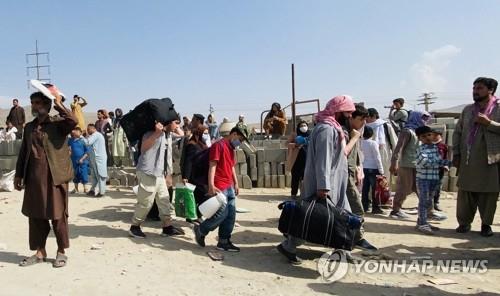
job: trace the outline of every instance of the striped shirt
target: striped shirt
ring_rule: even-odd
[[[417,148],[416,173],[416,178],[422,180],[439,180],[439,168],[450,165],[448,160],[443,160],[440,155],[436,144],[423,144]]]

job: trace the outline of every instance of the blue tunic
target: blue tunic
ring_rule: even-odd
[[[86,154],[88,154],[88,149],[83,139],[81,138],[69,138],[68,144],[71,149],[71,158],[74,170],[74,174],[75,176],[73,182],[76,183],[81,183],[85,184],[88,183],[88,177],[89,173],[88,171],[89,165],[89,161],[87,157],[83,162],[84,163],[79,163],[79,160]]]

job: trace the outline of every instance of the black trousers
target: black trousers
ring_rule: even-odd
[[[291,174],[292,174],[291,191],[291,195],[295,197],[298,193],[299,188],[300,184],[304,177],[305,166],[306,162],[306,155],[305,151],[301,149],[293,166]]]

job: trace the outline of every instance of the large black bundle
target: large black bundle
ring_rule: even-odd
[[[146,100],[137,106],[131,111],[121,118],[120,124],[124,130],[127,137],[130,142],[134,142],[141,139],[142,136],[148,131],[153,130],[156,122],[164,124],[178,119],[178,115],[170,98],[154,99],[155,98]]]
[[[279,207],[282,211],[279,221],[279,230],[284,234],[293,236],[309,242],[337,249],[352,250],[355,243],[355,236],[361,226],[362,218],[353,214],[342,208],[335,206],[328,200],[314,198],[310,200],[290,201],[283,202]]]

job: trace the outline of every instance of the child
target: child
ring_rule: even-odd
[[[75,188],[71,193],[79,193],[79,183],[83,183],[83,190],[85,194],[87,192],[86,185],[88,182],[89,170],[88,172],[89,165],[88,156],[88,148],[82,138],[82,131],[80,127],[76,127],[72,132],[72,137],[69,139],[68,144],[70,146],[71,154],[71,158],[74,170],[74,174],[75,176],[73,181]]]
[[[384,173],[380,152],[379,147],[376,141],[372,139],[374,132],[372,128],[368,126],[365,126],[363,135],[363,139],[361,142],[361,148],[364,156],[363,167],[363,172],[365,177],[363,181],[362,194],[362,204],[365,212],[369,211],[370,202],[369,197],[370,191],[372,198],[372,214],[384,214],[384,211],[380,207],[380,202],[375,195],[375,191],[377,179],[377,175],[383,175]]]
[[[11,141],[15,141],[16,139],[16,134],[18,131],[16,127],[14,127],[11,121],[6,121],[6,125],[7,127],[3,130],[1,131],[0,136],[0,142],[5,141],[9,142]]]
[[[438,150],[437,145],[433,144],[434,136],[434,132],[429,126],[423,126],[416,129],[416,135],[422,143],[417,149],[416,170],[416,182],[419,201],[418,208],[417,230],[425,234],[432,235],[436,229],[427,222],[428,210],[432,205],[433,198],[439,188],[439,169],[449,165],[449,160],[443,160],[440,156]]]
[[[434,134],[434,139],[433,143],[437,144],[438,151],[442,159],[446,160],[447,158],[448,160],[448,147],[443,141],[442,136],[442,132],[437,130],[436,130]],[[449,170],[448,169],[447,167],[442,167],[444,168],[440,168],[439,175],[439,187],[434,197],[434,209],[437,211],[442,211],[442,209],[439,203],[440,194],[441,190],[442,182],[444,175],[445,171]]]

